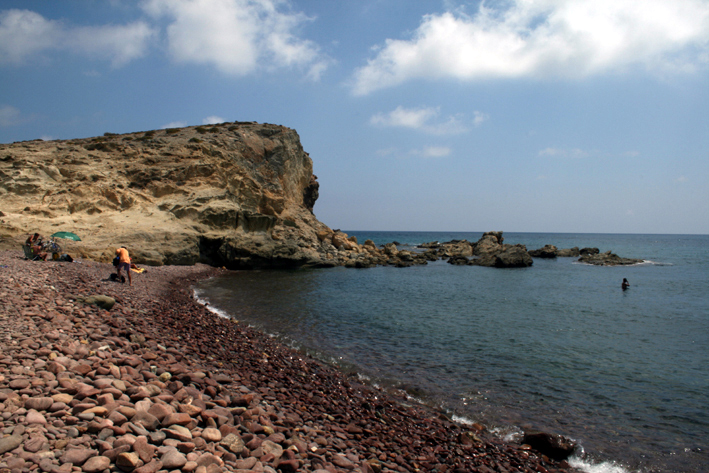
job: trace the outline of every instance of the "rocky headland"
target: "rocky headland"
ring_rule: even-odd
[[[135,262],[149,265],[202,263],[230,268],[245,268],[337,265],[345,263],[335,247],[324,248],[323,241],[334,232],[315,218],[313,211],[319,188],[310,157],[303,149],[298,135],[294,130],[277,125],[236,122],[204,127],[200,126],[150,131],[72,140],[46,141],[39,140],[0,145],[0,235],[3,248],[16,248],[31,231],[48,236],[57,231],[72,231],[83,239],[66,247],[80,258],[109,262],[117,246],[127,245]]]
[[[203,265],[154,267],[134,278],[133,287],[110,280],[111,264],[88,261],[69,263],[30,262],[17,250],[0,252],[0,413],[0,473],[130,473],[313,472],[324,473],[351,472],[555,472],[572,470],[564,460],[574,447],[560,436],[528,432],[522,444],[507,444],[492,436],[483,425],[464,426],[452,422],[444,414],[408,402],[406,398],[364,385],[237,322],[218,317],[192,299],[190,284],[200,278],[219,274],[220,270]]]
[[[310,156],[304,151],[296,131],[283,126],[250,122],[237,122],[214,125],[167,129],[70,140],[45,141],[37,140],[0,145],[0,249],[17,249],[29,233],[38,232],[46,237],[60,230],[78,234],[83,241],[64,244],[64,250],[76,257],[104,262],[112,260],[116,247],[126,245],[135,263],[155,266],[204,264],[232,269],[347,266],[361,268],[383,265],[406,267],[446,258],[451,263],[503,268],[531,266],[533,257],[574,256],[573,250],[558,250],[551,245],[529,253],[523,245],[503,245],[502,232],[488,232],[476,243],[461,241],[429,244],[423,251],[401,250],[393,243],[377,247],[370,239],[360,244],[355,237],[322,224],[313,214],[319,187]],[[611,254],[595,254],[581,261],[591,264],[615,265],[635,263]]]

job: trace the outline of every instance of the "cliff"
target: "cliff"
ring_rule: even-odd
[[[58,231],[72,231],[82,238],[81,242],[63,242],[65,251],[75,256],[101,261],[111,261],[117,246],[126,245],[135,262],[152,265],[204,263],[232,268],[327,266],[342,264],[344,255],[326,255],[321,238],[334,232],[312,215],[313,207],[318,195],[318,186],[310,157],[303,149],[297,131],[277,125],[237,122],[115,135],[108,133],[101,137],[60,141],[31,141],[0,145],[0,247],[18,249],[28,233],[37,231],[46,237]]]

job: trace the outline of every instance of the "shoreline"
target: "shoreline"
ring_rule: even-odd
[[[49,473],[124,471],[147,473],[177,470],[200,473],[224,471],[441,471],[573,471],[566,462],[556,462],[525,446],[506,444],[479,426],[462,426],[421,405],[405,405],[400,399],[360,383],[331,367],[286,347],[265,334],[215,314],[193,298],[192,283],[223,272],[205,265],[148,267],[146,273],[133,275],[133,287],[108,280],[112,265],[87,261],[65,263],[25,261],[17,250],[0,253],[0,294],[6,302],[0,318],[0,432],[0,472],[23,473],[38,468]],[[77,298],[103,293],[117,300],[111,311],[80,303]]]

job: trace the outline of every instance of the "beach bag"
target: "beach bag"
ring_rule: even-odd
[[[113,263],[112,261],[114,267],[118,267],[118,266],[120,262],[120,258],[121,257],[117,256],[113,259]]]

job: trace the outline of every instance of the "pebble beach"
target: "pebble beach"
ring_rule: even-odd
[[[75,262],[33,262],[25,260],[21,251],[0,251],[0,473],[198,472],[417,472],[552,472],[573,471],[566,462],[552,460],[526,445],[506,444],[479,425],[459,425],[436,411],[372,387],[308,357],[247,326],[212,313],[194,299],[191,285],[201,279],[218,275],[222,270],[203,265],[147,267],[147,272],[133,275],[133,286],[109,280],[113,265],[84,260]],[[108,296],[116,301],[109,311],[90,302],[90,296]]]

